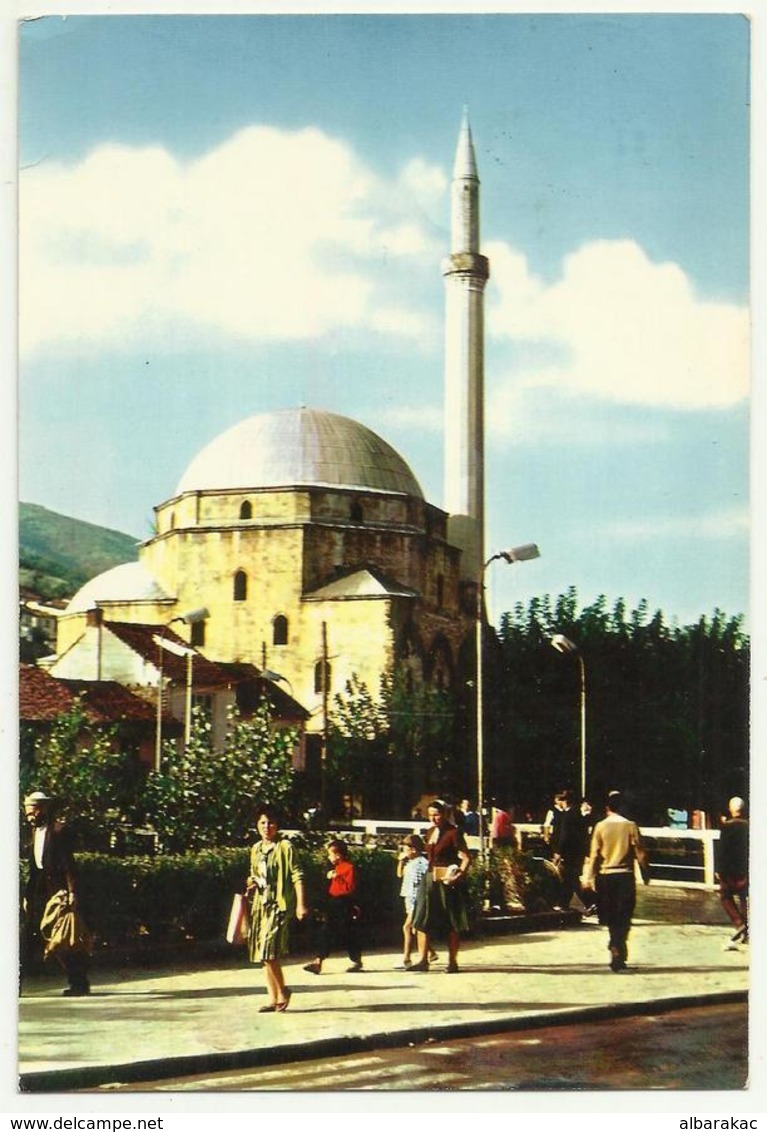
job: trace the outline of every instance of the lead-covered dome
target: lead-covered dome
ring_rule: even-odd
[[[141,562],[132,562],[113,567],[91,579],[77,591],[66,607],[65,612],[69,614],[86,612],[96,607],[99,602],[167,601],[168,596],[147,569]]]
[[[288,486],[339,486],[424,497],[421,488],[405,460],[386,442],[368,428],[349,418],[322,410],[296,408],[255,415],[237,424],[209,443],[190,463],[177,488],[178,495],[191,491],[240,490]]]

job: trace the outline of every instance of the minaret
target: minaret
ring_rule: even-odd
[[[445,508],[449,515],[448,540],[463,550],[461,576],[464,581],[476,581],[484,559],[484,333],[483,293],[489,274],[488,259],[479,254],[479,181],[468,113],[464,110],[455,159],[451,192],[451,251],[442,266],[446,290],[445,351]]]

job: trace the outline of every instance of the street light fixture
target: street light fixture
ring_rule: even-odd
[[[509,565],[517,562],[531,560],[541,556],[537,544],[524,544],[517,547],[501,551],[491,556],[481,567],[476,588],[476,721],[476,755],[480,859],[484,862],[486,855],[485,845],[486,835],[483,807],[484,795],[484,723],[483,700],[483,635],[484,613],[484,580],[486,568],[493,562],[502,558]]]
[[[172,618],[152,639],[158,648],[158,682],[155,751],[155,770],[159,772],[161,764],[162,730],[163,662],[163,651],[168,651],[176,655],[186,657],[185,723],[184,728],[185,747],[189,745],[191,734],[192,696],[192,667],[196,649],[165,640],[165,634],[170,625],[180,622],[190,625],[205,620],[210,616],[207,607],[201,607]]]
[[[581,754],[580,777],[580,790],[582,799],[586,799],[586,684],[585,663],[580,647],[562,634],[555,634],[550,638],[550,642],[557,651],[564,654],[575,656],[578,660],[580,672],[580,734]]]
[[[286,684],[290,691],[290,695],[294,697],[293,687],[291,681],[285,676],[275,671],[268,669],[261,669],[261,676],[272,682],[277,683],[282,682]]]

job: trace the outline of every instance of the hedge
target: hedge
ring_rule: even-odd
[[[94,935],[96,949],[147,950],[223,941],[233,893],[242,890],[248,872],[249,850],[243,847],[173,855],[117,857],[99,853],[78,854],[80,905]],[[488,877],[476,862],[465,880],[471,925],[476,926],[487,898],[511,911],[536,910],[552,902],[551,879],[540,864],[527,855],[501,853],[493,855]],[[383,848],[351,847],[350,856],[358,870],[363,942],[366,947],[399,945],[404,914],[394,852]],[[324,848],[295,844],[304,873],[309,905],[320,906],[326,890],[328,862]],[[297,935],[298,947],[309,950],[312,933],[305,927]]]

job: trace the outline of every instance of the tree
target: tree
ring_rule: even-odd
[[[180,749],[170,741],[164,745],[160,769],[149,772],[142,794],[142,808],[146,822],[157,832],[162,848],[167,851],[183,851],[244,842],[253,826],[256,806],[267,803],[281,810],[290,807],[294,782],[292,755],[297,739],[295,730],[274,727],[267,706],[261,705],[250,718],[244,719],[235,708],[230,711],[225,745],[219,751],[213,748],[210,721],[202,710],[195,708],[189,745]]]
[[[31,725],[21,724],[20,786],[22,797],[33,790],[40,790],[61,801],[62,811],[82,848],[104,848],[108,846],[110,835],[120,823],[133,820],[140,773],[134,755],[121,749],[117,741],[117,727],[95,728],[86,716],[81,699],[77,698],[69,711],[58,716],[50,728],[43,731]]]
[[[338,794],[350,794],[362,797],[366,812],[387,814],[409,812],[414,800],[428,790],[444,792],[451,787],[455,769],[452,757],[454,709],[445,693],[413,678],[407,664],[398,663],[381,678],[380,697],[374,698],[366,684],[355,675],[347,682],[343,694],[335,695],[330,720],[328,773]]]
[[[549,647],[550,636],[558,631],[578,644],[586,665],[588,791],[597,802],[607,789],[619,786],[629,795],[636,814],[647,823],[664,822],[667,807],[716,813],[729,794],[747,792],[749,645],[740,617],[728,617],[720,611],[689,626],[667,625],[661,610],[651,612],[646,600],[630,611],[622,599],[610,610],[604,596],[580,610],[574,588],[555,600],[537,599],[502,616],[499,631],[501,658],[488,678],[498,702],[498,718],[486,760],[490,793],[499,784],[524,810],[544,811],[554,791],[577,783],[580,738],[578,665]]]

